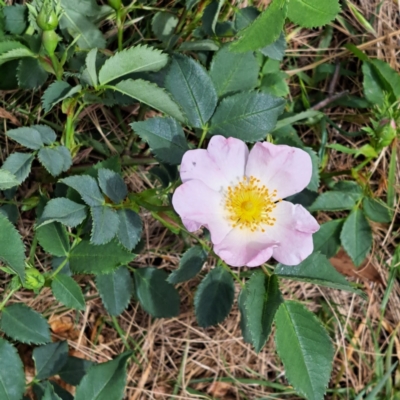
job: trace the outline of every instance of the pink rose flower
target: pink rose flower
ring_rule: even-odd
[[[271,257],[286,265],[297,265],[313,252],[312,234],[320,228],[313,216],[302,205],[295,205],[282,199],[301,191],[309,184],[312,173],[312,164],[310,156],[304,150],[284,145],[276,145],[266,142],[256,143],[250,152],[246,144],[241,140],[219,136],[212,136],[207,149],[188,150],[183,157],[180,172],[183,184],[176,189],[172,201],[174,207],[188,231],[193,232],[204,226],[210,231],[215,253],[229,265],[254,267],[263,264]]]

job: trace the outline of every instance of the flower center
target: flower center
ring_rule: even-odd
[[[275,218],[271,217],[270,214],[276,206],[278,199],[274,200],[277,194],[276,189],[271,193],[265,185],[261,185],[259,180],[252,176],[248,177],[245,176],[239,183],[234,186],[228,186],[225,198],[225,208],[228,214],[228,217],[233,227],[238,227],[241,229],[249,229],[253,232],[257,230],[265,231],[265,226],[273,226],[275,222]]]

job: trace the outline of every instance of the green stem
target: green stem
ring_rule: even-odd
[[[2,310],[8,301],[12,296],[18,289],[13,289],[15,290],[11,290],[8,295],[4,298],[0,305],[0,311]]]
[[[58,273],[62,270],[69,260],[70,259],[66,257],[65,259],[58,267],[50,276],[50,279],[53,280]]]
[[[63,72],[63,70],[61,66],[59,61],[55,55],[56,54],[50,54],[49,56],[51,60],[54,71],[56,75],[56,79],[59,81],[62,80]]]
[[[116,18],[117,28],[118,34],[117,32],[118,47],[118,51],[122,51],[123,49],[123,30],[124,26],[123,19],[121,15],[121,10],[117,10],[119,11],[116,11]]]
[[[208,132],[208,126],[206,125],[203,129],[199,143],[198,148],[202,148],[201,147],[205,139]]]
[[[29,258],[29,263],[33,265],[34,265],[34,259],[36,251],[38,240],[36,234],[33,239],[32,244],[30,249]]]

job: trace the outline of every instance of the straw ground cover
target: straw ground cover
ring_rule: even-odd
[[[86,308],[83,312],[68,310],[55,300],[49,288],[44,288],[38,295],[23,289],[14,294],[12,301],[24,303],[48,317],[54,340],[68,339],[70,354],[96,362],[106,362],[130,348],[134,355],[128,369],[126,399],[186,399],[193,398],[246,399],[300,399],[285,379],[283,366],[276,354],[273,334],[260,354],[242,340],[239,311],[236,304],[224,322],[215,327],[205,329],[198,326],[193,310],[194,290],[200,282],[199,277],[180,285],[181,309],[178,317],[167,319],[153,319],[134,302],[118,317],[111,317],[106,311],[96,288],[95,279],[84,275],[76,277],[86,299]],[[400,376],[392,367],[400,356],[399,322],[400,318],[400,284],[393,271],[400,259],[395,257],[395,250],[398,245],[399,213],[398,204],[390,224],[373,223],[373,249],[369,258],[357,269],[342,251],[331,260],[335,267],[352,281],[360,283],[368,299],[350,293],[287,280],[282,280],[281,289],[286,299],[300,300],[319,317],[333,340],[335,353],[332,375],[326,398],[337,399],[373,398],[399,398]],[[357,132],[370,124],[372,110],[345,103],[347,94],[363,97],[361,63],[344,44],[354,43],[370,57],[387,61],[396,72],[400,70],[398,54],[398,26],[399,5],[393,1],[373,1],[349,2],[340,17],[324,28],[311,30],[289,25],[286,30],[288,44],[283,69],[288,75],[289,98],[300,99],[305,108],[321,109],[344,132]],[[110,108],[94,103],[81,113],[75,130],[78,136],[96,138],[90,145],[75,154],[73,168],[77,171],[94,164],[117,152],[116,144],[129,143],[128,150],[134,140],[128,125],[140,111],[138,105]],[[191,240],[184,241],[171,233],[148,211],[142,211],[143,229],[143,250],[131,264],[135,267],[155,266],[170,272],[178,267],[180,256]],[[57,106],[45,117],[40,106],[42,90],[32,92],[2,91],[1,96],[2,130],[48,122],[60,133],[64,124],[63,116]],[[29,200],[34,204],[40,185],[45,186],[47,178],[39,164],[34,164],[32,177],[21,186],[17,199],[21,208],[17,227],[27,245],[33,243],[35,211],[29,207]],[[123,168],[123,176],[131,193],[160,186],[150,171],[157,162],[148,151],[144,143],[135,140],[134,146],[143,153]],[[326,134],[326,143],[335,143],[358,149],[369,141],[367,136],[348,137],[331,125],[323,127],[311,123],[297,126],[301,139],[309,146],[319,146],[321,134]],[[385,199],[389,190],[390,147],[367,167],[373,174],[369,182],[371,191],[376,197]],[[326,148],[324,173],[339,178],[351,176],[351,169],[362,163],[352,155]],[[17,348],[23,361],[28,380],[35,376],[31,346],[20,344]],[[37,252],[31,254],[31,260],[41,272],[48,268],[49,259],[37,246]],[[1,135],[2,161],[15,150],[15,143]],[[347,216],[342,212],[318,212],[318,221],[322,223]],[[336,72],[325,74],[319,70],[320,78],[314,80],[317,66],[329,62]],[[102,28],[108,37],[116,34],[116,27],[107,25]],[[203,268],[203,273],[215,266],[215,261],[210,257]],[[135,19],[125,21],[128,31],[137,29]],[[1,291],[8,283],[8,275],[1,273]],[[57,382],[73,393],[74,388],[55,378]],[[394,190],[399,193],[399,178],[395,175]],[[154,116],[154,111],[148,111],[147,117]],[[248,269],[244,268],[242,273],[245,278]],[[237,283],[235,289],[238,294],[240,288]],[[157,4],[165,8],[169,4]]]

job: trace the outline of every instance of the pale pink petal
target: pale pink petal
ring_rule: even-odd
[[[254,145],[249,155],[246,170],[246,175],[255,177],[260,180],[270,191],[277,190],[277,198],[285,198],[301,191],[308,185],[311,179],[312,171],[312,166],[311,157],[303,150],[297,148],[284,145],[276,145],[267,142],[259,143]]]
[[[236,267],[245,266],[253,267],[258,266],[264,263],[272,256],[274,248],[278,245],[274,239],[266,238],[265,235],[260,232],[253,232],[246,230],[234,229],[218,244],[214,246],[214,252],[224,261],[229,265]]]
[[[277,206],[273,212],[273,217],[277,219],[274,225],[266,229],[265,235],[278,241],[280,246],[273,248],[273,257],[278,261],[286,265],[297,265],[311,254],[313,250],[313,243],[312,234],[319,230],[319,225],[313,216],[301,205],[295,205],[286,201],[281,201]]]
[[[183,223],[188,230],[192,232],[200,228],[200,226],[204,226],[210,231],[211,237],[213,243],[219,243],[229,232],[232,228],[225,215],[224,204],[224,198],[222,194],[216,191],[211,189],[201,181],[197,180],[191,180],[178,187],[175,191],[172,199],[172,203],[174,208],[181,218]]]
[[[219,191],[236,182],[244,176],[248,153],[248,149],[246,145],[243,141],[233,138],[226,138],[218,135],[212,137],[209,143],[207,150],[200,149],[187,151],[184,155],[182,161],[180,171],[182,182],[186,182],[195,179],[200,180],[212,189]]]

